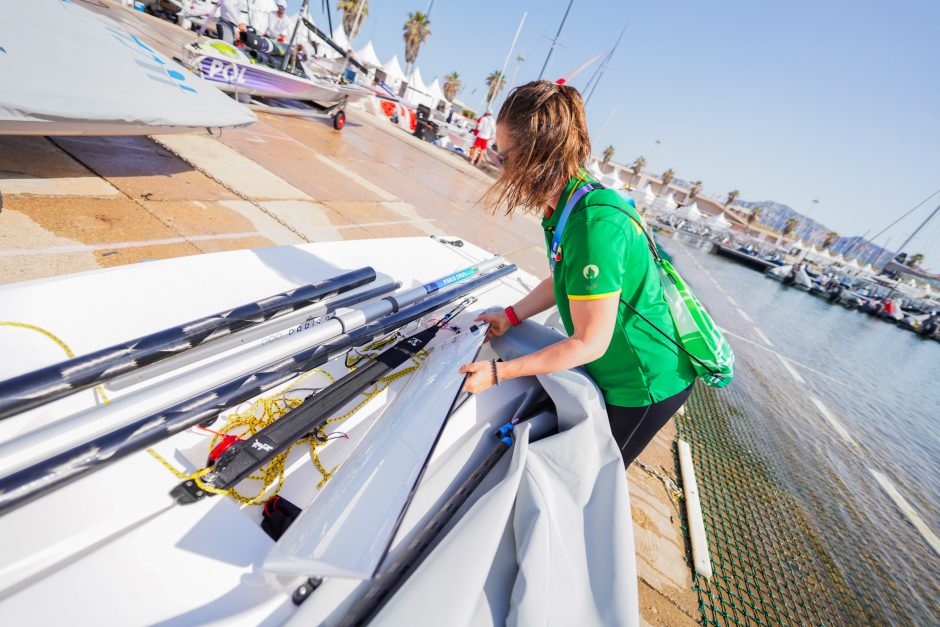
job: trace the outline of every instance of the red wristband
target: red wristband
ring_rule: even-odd
[[[504,310],[512,326],[518,326],[521,322],[514,311],[513,307],[511,305]]]

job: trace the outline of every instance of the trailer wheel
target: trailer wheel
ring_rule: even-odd
[[[338,130],[342,130],[346,123],[346,114],[342,111],[340,111],[333,116],[333,123],[334,129]]]

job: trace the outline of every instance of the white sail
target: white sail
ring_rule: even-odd
[[[127,135],[181,132],[197,129],[248,125],[256,120],[252,112],[167,58],[108,18],[91,12],[78,4],[59,0],[34,0],[30,2],[6,2],[3,6],[4,22],[16,28],[4,28],[0,52],[0,134],[31,135]],[[63,49],[62,42],[81,42]]]

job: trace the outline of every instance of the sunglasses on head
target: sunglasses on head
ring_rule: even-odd
[[[508,157],[514,149],[511,147],[503,151],[493,151],[495,160],[498,167],[505,167],[508,161]]]

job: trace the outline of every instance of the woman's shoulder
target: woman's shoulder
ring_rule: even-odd
[[[583,223],[608,222],[623,226],[633,223],[633,219],[638,215],[632,202],[625,198],[617,191],[612,189],[603,188],[592,191],[585,196],[578,211],[571,216],[571,220]]]

